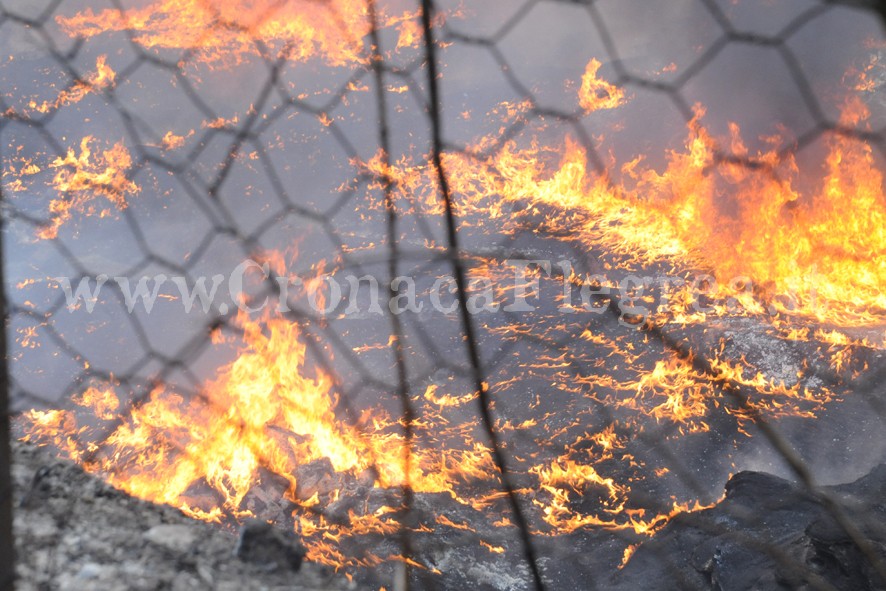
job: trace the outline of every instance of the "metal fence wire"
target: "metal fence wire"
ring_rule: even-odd
[[[726,0],[420,1],[0,0],[3,269],[8,342],[1,342],[0,406],[11,409],[0,423],[0,580],[10,589],[14,578],[10,439],[48,446],[131,494],[228,527],[252,516],[298,532],[311,560],[386,588],[629,588],[644,579],[650,588],[886,588],[882,501],[861,500],[832,485],[856,480],[884,460],[883,350],[886,346],[884,154],[886,122],[886,2]],[[749,470],[775,473],[832,522],[843,549],[796,551],[804,532],[774,524],[795,506],[736,508],[754,482]],[[749,584],[725,581],[726,549],[737,547],[756,557],[737,569],[759,575]],[[718,541],[709,553],[669,543],[689,531]],[[782,578],[766,587],[764,563]]]

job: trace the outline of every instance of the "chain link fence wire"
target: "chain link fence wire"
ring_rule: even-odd
[[[750,465],[791,477],[829,513],[881,585],[886,583],[883,549],[825,482],[849,481],[883,459],[883,301],[856,302],[870,283],[846,281],[843,301],[827,292],[830,268],[800,269],[820,279],[821,300],[847,308],[828,315],[779,293],[778,279],[725,292],[709,287],[720,269],[688,288],[698,273],[654,221],[700,215],[715,228],[702,247],[722,256],[718,234],[811,209],[801,196],[823,182],[810,162],[829,158],[831,184],[852,157],[869,165],[838,188],[866,195],[859,236],[881,220],[884,143],[883,2],[761,2],[707,0],[655,3],[587,1],[469,2],[285,1],[216,4],[202,0],[2,2],[0,6],[2,197],[9,382],[0,374],[0,405],[21,418],[15,434],[0,422],[0,580],[10,589],[13,572],[9,437],[49,443],[135,496],[172,504],[199,518],[229,523],[253,514],[302,533],[311,558],[345,570],[389,566],[397,588],[453,588],[438,551],[446,531],[469,530],[486,566],[499,561],[517,589],[562,586],[556,569],[575,570],[586,588],[608,589],[610,578],[640,544],[677,514],[716,502],[728,475]],[[841,588],[773,541],[725,526],[710,535],[730,533],[815,589]],[[883,257],[873,236],[815,245],[823,256],[865,264]],[[583,564],[568,548],[603,531],[622,561]],[[649,544],[672,587],[697,588],[676,556]],[[181,472],[234,440],[249,467],[239,473],[235,454],[209,471]],[[656,198],[694,196],[710,183],[729,226],[689,198],[666,209]],[[745,185],[761,194],[759,220],[729,193]],[[437,311],[397,313],[417,293]],[[472,311],[489,294],[513,305]],[[143,276],[143,297],[156,285],[151,307],[132,298]],[[170,493],[149,484],[191,476]],[[683,182],[665,176],[676,161],[687,165]],[[864,99],[851,103],[837,91],[849,88]],[[645,226],[647,253],[635,246]],[[819,457],[822,436],[835,439]],[[765,513],[744,523],[767,524]]]
[[[9,393],[9,386],[6,362],[0,372],[0,557],[0,588],[9,589],[14,588],[15,574],[13,519],[13,504],[11,475],[10,418],[8,397]],[[0,292],[0,312],[6,320],[5,285]],[[6,360],[6,333],[5,328],[0,335],[0,353]],[[4,277],[3,273],[2,252],[0,252],[0,277]],[[0,239],[0,251],[4,250]]]

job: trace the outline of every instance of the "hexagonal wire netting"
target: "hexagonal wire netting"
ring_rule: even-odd
[[[514,589],[559,586],[579,576],[587,587],[606,588],[639,543],[691,506],[714,504],[731,472],[762,467],[790,477],[829,513],[876,578],[886,581],[882,551],[841,497],[819,483],[855,479],[883,457],[883,302],[880,298],[883,194],[882,3],[821,1],[525,2],[274,1],[219,4],[203,0],[1,2],[4,56],[2,116],[4,252],[9,379],[1,389],[17,422],[12,436],[50,444],[134,495],[180,507],[196,517],[230,523],[252,514],[300,531],[312,558],[348,570],[382,563],[406,565],[400,585],[445,586],[447,574],[428,531],[471,530],[475,550],[514,565]],[[813,588],[840,588],[768,538],[749,541]],[[612,537],[618,559],[587,565],[564,547],[599,529]],[[9,449],[3,446],[2,580],[12,581]],[[800,283],[810,276],[825,311],[810,308],[805,294],[785,297],[784,263]],[[259,503],[254,492],[277,476],[288,504]],[[333,487],[307,486],[305,467],[323,464]],[[666,551],[650,546],[673,580],[692,588]],[[727,294],[709,286],[738,271],[751,277]],[[389,496],[374,510],[356,508],[368,486]],[[238,480],[237,452],[248,458],[247,485]],[[152,490],[145,480],[177,481],[180,489]],[[213,467],[183,472],[210,456]],[[558,578],[564,563],[577,574]],[[823,196],[841,194],[837,208]]]

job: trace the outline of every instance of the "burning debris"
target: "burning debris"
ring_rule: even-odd
[[[602,176],[588,169],[588,150],[568,138],[563,149],[537,145],[523,149],[509,141],[491,158],[478,161],[475,157],[456,153],[445,155],[459,215],[466,219],[499,220],[506,229],[519,232],[525,215],[513,215],[503,206],[518,202],[523,210],[545,212],[544,226],[551,232],[569,233],[587,248],[600,248],[624,258],[608,263],[627,272],[662,264],[671,268],[673,276],[689,270],[713,270],[711,286],[702,290],[715,304],[708,313],[697,313],[699,285],[686,284],[686,292],[672,294],[669,308],[657,321],[663,323],[702,323],[713,317],[784,315],[775,324],[794,329],[784,320],[805,318],[842,327],[875,326],[881,323],[886,304],[881,288],[886,282],[878,254],[886,250],[886,201],[883,194],[883,176],[868,143],[841,136],[830,137],[821,167],[808,173],[822,181],[808,194],[795,187],[802,172],[791,153],[784,157],[775,150],[750,153],[736,125],[730,126],[733,155],[757,163],[757,167],[728,163],[717,165],[721,146],[704,125],[704,107],[697,106],[682,148],[667,151],[667,167],[661,172],[644,165],[645,155],[623,163],[612,162]],[[413,208],[424,208],[427,215],[441,212],[434,196],[439,190],[427,163],[404,162],[390,170],[382,170],[375,159],[364,166],[375,175],[391,175],[398,188],[404,216]],[[849,97],[842,108],[841,124],[864,128],[870,112],[858,96]],[[485,137],[470,153],[485,153],[497,139]],[[591,61],[589,73],[599,66]]]

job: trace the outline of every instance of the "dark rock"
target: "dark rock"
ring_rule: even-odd
[[[329,458],[323,458],[298,467],[295,474],[296,480],[296,497],[300,500],[305,501],[316,495],[324,502],[329,495],[345,487],[345,475],[336,473]]]
[[[235,550],[235,555],[242,560],[269,570],[288,569],[295,571],[299,570],[305,555],[305,550],[293,533],[285,532],[265,522],[256,520],[251,520],[241,525],[239,537]]]
[[[275,474],[261,467],[259,477],[259,484],[250,488],[240,503],[239,509],[272,521],[281,526],[285,527],[291,524],[290,514],[295,506],[286,496],[290,488],[290,482],[285,478]]]
[[[762,505],[778,506],[783,504],[787,499],[796,500],[807,498],[798,487],[788,481],[766,473],[743,471],[731,477],[725,486],[726,499],[734,503],[738,503],[751,507],[758,507]]]
[[[383,507],[390,507],[398,504],[396,493],[380,488],[374,488],[369,490],[366,499],[363,513],[370,514],[375,513]]]
[[[49,498],[52,492],[52,484],[50,478],[52,474],[52,466],[45,465],[37,468],[31,481],[30,485],[19,502],[19,506],[23,508],[32,508],[38,505],[40,502]]]
[[[342,496],[340,499],[328,505],[323,512],[328,522],[348,527],[351,523],[351,513],[358,514],[363,514],[362,508],[366,505],[363,500],[355,496]]]
[[[771,475],[753,472],[741,472],[732,477],[726,485],[726,498],[712,509],[677,516],[653,538],[640,546],[623,570],[614,576],[607,588],[615,590],[702,589],[714,591],[779,591],[821,588],[823,583],[841,591],[881,591],[886,589],[886,581],[880,580],[873,566],[821,500],[799,485]],[[825,494],[839,500],[843,511],[853,522],[883,562],[886,557],[886,466],[880,466],[854,483],[824,488]]]
[[[830,514],[823,514],[806,529],[806,536],[810,550],[807,560],[826,579],[840,589],[886,589],[886,581],[877,587],[878,576],[872,570],[868,560],[846,532]],[[881,559],[886,558],[886,528],[881,527],[879,540],[875,528],[870,527],[871,521],[861,526],[864,536],[880,555]]]

